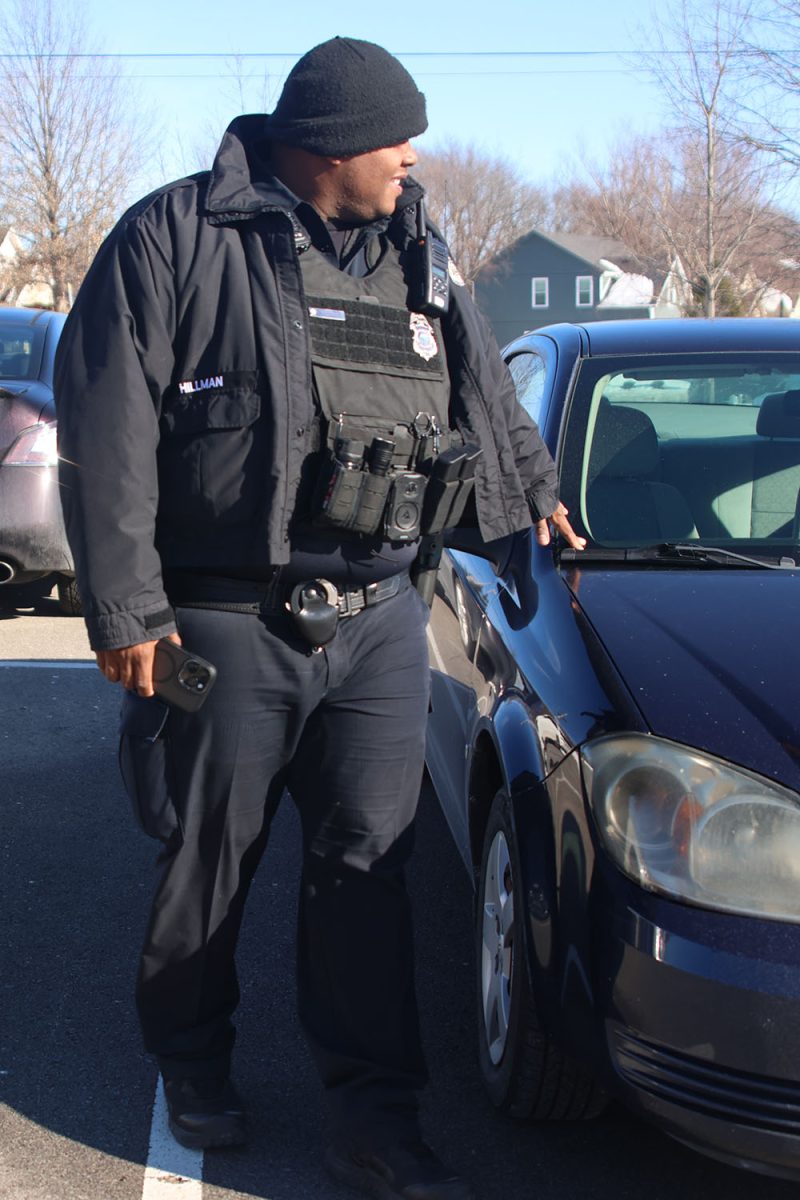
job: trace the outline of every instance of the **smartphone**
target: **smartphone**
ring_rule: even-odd
[[[210,692],[217,675],[216,668],[209,662],[167,638],[162,638],[156,644],[153,673],[154,690],[161,699],[186,711],[193,712],[199,709]]]

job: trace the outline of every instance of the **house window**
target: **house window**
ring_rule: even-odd
[[[532,307],[536,308],[543,307],[548,307],[549,299],[549,282],[547,277],[534,277],[532,280]]]
[[[576,307],[591,307],[594,302],[594,280],[592,276],[576,276]]]

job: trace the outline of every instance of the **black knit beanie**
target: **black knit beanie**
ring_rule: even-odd
[[[267,117],[267,133],[272,140],[322,156],[349,157],[380,148],[398,145],[424,132],[427,127],[425,100],[411,76],[396,58],[376,44],[351,38],[336,37],[313,48],[298,61],[288,76],[274,112]]]

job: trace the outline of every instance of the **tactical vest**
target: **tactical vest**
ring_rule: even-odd
[[[314,386],[324,461],[312,507],[315,524],[382,536],[391,541],[410,541],[419,536],[425,486],[435,460],[451,443],[448,414],[450,385],[440,323],[407,308],[408,289],[399,251],[389,243],[373,273],[360,279],[338,270],[312,245],[300,257],[308,311]]]

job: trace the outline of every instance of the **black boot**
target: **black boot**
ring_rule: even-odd
[[[325,1164],[330,1173],[338,1180],[378,1200],[473,1200],[473,1193],[467,1184],[443,1164],[429,1147],[422,1141],[400,1143],[375,1150],[356,1151],[352,1148],[334,1144],[326,1151]]]
[[[169,1115],[169,1128],[176,1140],[186,1148],[201,1149],[239,1145],[246,1141],[245,1114],[243,1104],[234,1087],[228,1079],[212,1078],[164,1080],[164,1089]]]

